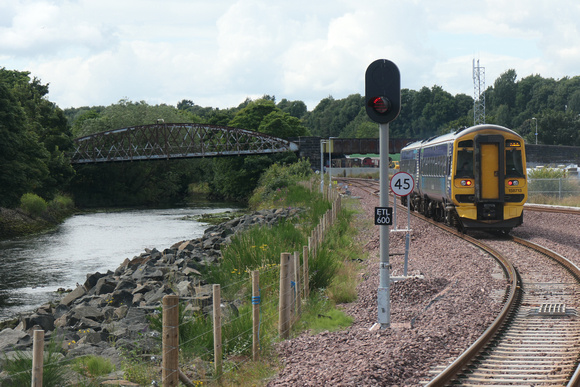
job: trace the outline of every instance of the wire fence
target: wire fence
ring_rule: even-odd
[[[201,310],[196,313],[184,313],[188,308],[192,308],[192,299],[167,294],[162,300],[161,325],[162,350],[160,359],[153,355],[142,355],[142,359],[149,357],[149,367],[160,361],[161,373],[161,385],[165,387],[182,385],[197,386],[213,382],[220,382],[224,375],[235,371],[249,361],[259,361],[262,355],[263,341],[274,338],[287,339],[294,324],[298,321],[302,311],[303,301],[309,297],[309,286],[310,280],[309,259],[316,259],[320,246],[337,218],[341,207],[341,196],[329,186],[323,194],[333,205],[321,218],[308,237],[308,246],[303,246],[302,251],[287,252],[280,254],[280,265],[271,265],[252,271],[249,276],[237,282],[223,285],[213,284],[211,300],[212,308],[208,316]],[[42,387],[48,368],[64,369],[71,361],[60,357],[53,359],[47,356],[43,330],[35,330],[32,357],[32,368],[22,372],[32,382],[32,387]],[[194,347],[196,358],[203,360],[204,365],[199,367],[195,380],[191,380],[183,371],[182,354],[191,352]],[[233,308],[220,295],[231,287],[238,289],[249,289],[251,296],[241,300],[239,307]],[[124,368],[125,373],[145,372],[138,361]],[[269,281],[260,286],[260,277],[279,277],[278,286]],[[79,332],[80,341],[96,331],[88,329]],[[64,347],[76,345],[74,341],[62,343]],[[311,189],[317,185],[310,181],[305,183]],[[266,310],[277,310],[277,313],[265,313]],[[240,357],[234,354],[249,354]]]
[[[528,179],[528,197],[531,199],[538,196],[550,197],[554,198],[563,199],[567,197],[580,196],[580,180],[567,178],[537,178],[533,179]]]

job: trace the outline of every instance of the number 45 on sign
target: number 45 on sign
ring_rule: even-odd
[[[413,177],[409,174],[405,172],[398,172],[391,178],[390,183],[390,187],[393,193],[398,196],[407,196],[413,191],[414,187],[414,182]]]

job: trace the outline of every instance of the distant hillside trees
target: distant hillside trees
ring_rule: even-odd
[[[556,80],[535,75],[531,75],[518,81],[516,71],[511,68],[499,76],[485,92],[486,106],[486,123],[505,126],[518,132],[530,143],[535,143],[535,125],[538,124],[538,142],[542,144],[555,145],[580,145],[580,76]],[[424,87],[417,91],[406,89],[401,89],[401,113],[389,126],[390,134],[393,138],[425,138],[444,133],[463,127],[473,125],[473,98],[465,94],[452,95],[437,85],[430,88]],[[303,122],[313,135],[323,137],[379,137],[378,125],[367,117],[364,105],[364,98],[359,94],[354,94],[342,99],[335,99],[331,96],[325,98],[311,111],[304,116]],[[466,83],[466,88],[472,86]]]
[[[72,138],[108,130],[155,123],[161,119],[166,123],[202,123],[238,127],[284,138],[301,136],[340,137],[379,137],[379,126],[366,116],[363,96],[355,93],[339,100],[329,96],[323,99],[309,112],[304,101],[283,99],[277,102],[275,97],[267,94],[256,100],[248,98],[236,107],[224,108],[202,107],[185,98],[174,106],[165,104],[155,105],[123,99],[109,106],[86,106],[62,110],[48,99],[48,87],[28,72],[0,69],[0,206],[16,206],[24,193],[34,193],[49,200],[60,191],[71,191],[82,205],[109,205],[154,204],[182,199],[190,182],[205,182],[218,197],[244,200],[252,190],[260,173],[275,162],[286,163],[296,159],[294,154],[196,160],[166,161],[77,167],[76,174],[67,157],[73,146]],[[521,134],[528,143],[536,143],[536,124],[539,144],[580,146],[580,76],[555,79],[532,75],[519,79],[515,70],[509,68],[485,90],[487,123],[503,125]],[[441,86],[436,85],[418,90],[401,89],[401,113],[389,126],[391,138],[425,138],[473,124],[473,98],[465,94],[452,95]],[[466,79],[465,90],[471,90],[471,79]]]

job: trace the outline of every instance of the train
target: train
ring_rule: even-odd
[[[527,188],[525,144],[523,138],[512,130],[498,125],[483,124],[460,129],[450,133],[411,143],[404,147],[400,153],[400,171],[406,172],[413,176],[415,183],[411,194],[401,197],[402,204],[409,205],[411,209],[436,220],[463,231],[478,229],[503,233],[507,233],[523,223],[523,209],[528,196]]]

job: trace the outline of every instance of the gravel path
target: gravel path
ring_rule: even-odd
[[[379,282],[379,228],[370,224],[374,207],[378,205],[378,198],[352,187],[352,195],[360,197],[360,203],[364,211],[359,220],[368,229],[359,235],[369,255],[359,284],[357,301],[343,306],[345,311],[356,319],[354,323],[347,331],[325,332],[315,335],[305,333],[293,339],[280,343],[277,349],[284,367],[276,378],[269,382],[267,386],[417,386],[435,377],[430,372],[435,366],[448,364],[473,343],[494,319],[501,308],[500,300],[507,285],[496,262],[476,248],[436,228],[411,217],[412,238],[409,259],[409,274],[423,276],[394,283],[391,289],[391,329],[370,331],[377,318],[377,290]],[[391,233],[390,242],[391,253],[404,252],[404,235]],[[394,275],[402,274],[404,256],[390,257]],[[406,228],[406,216],[399,216],[399,228]]]

